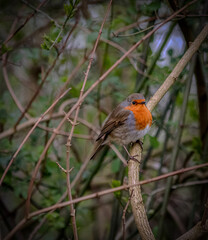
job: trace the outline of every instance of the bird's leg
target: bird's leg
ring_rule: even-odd
[[[127,149],[125,145],[123,145],[123,147],[125,150],[129,158],[129,160],[132,160],[140,163],[138,159],[135,158],[139,155],[137,155],[131,156],[131,155]],[[128,161],[127,162],[128,164]]]
[[[143,143],[139,138],[136,142],[137,144],[138,142],[143,152]]]

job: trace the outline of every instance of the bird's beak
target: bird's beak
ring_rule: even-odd
[[[142,102],[140,103],[142,104],[146,104],[146,102],[144,101]]]

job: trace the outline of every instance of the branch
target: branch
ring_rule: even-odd
[[[65,122],[66,120],[72,113],[84,100],[94,89],[96,87],[118,66],[126,57],[138,47],[141,43],[147,39],[161,27],[166,23],[176,16],[179,13],[198,0],[193,0],[186,5],[182,8],[173,14],[165,20],[157,27],[151,31],[135,44],[119,59],[92,85],[91,86],[70,110],[57,127],[52,135],[48,141],[35,167],[30,184],[29,188],[33,189],[32,188],[36,177],[40,166],[49,148],[56,136],[56,131],[59,131],[62,126]],[[2,182],[6,174],[5,174],[1,181]],[[152,101],[154,102],[154,98]]]
[[[133,193],[131,199],[131,204],[134,217],[137,228],[142,239],[150,240],[154,240],[155,239],[150,227],[147,216],[145,210],[142,198],[141,189],[140,185],[129,188],[129,193],[131,194],[133,190]],[[129,185],[131,185],[139,182],[140,163],[136,161],[131,161],[131,159],[128,163],[128,175]],[[141,148],[140,148],[138,143],[137,143],[133,145],[130,153],[132,156],[136,156],[136,160],[141,161]]]
[[[184,234],[178,238],[176,239],[179,240],[193,240],[198,239],[208,232],[208,220],[206,220],[206,223],[203,228],[201,225],[201,222],[198,222],[194,227]]]
[[[175,67],[172,72],[161,86],[150,100],[147,105],[148,109],[152,111],[174,83],[180,74],[192,57],[208,34],[208,23],[195,40]],[[134,189],[134,193],[131,199],[132,208],[134,215],[136,224],[142,239],[155,239],[152,233],[148,222],[143,203],[142,199],[140,186],[136,188],[130,188],[130,190]],[[137,155],[138,162],[134,161],[129,161],[129,183],[132,184],[138,182],[139,178],[139,172],[140,166],[139,162],[141,161],[141,149],[139,144],[135,143],[132,148],[131,153],[132,156]],[[174,13],[177,14],[181,9]]]
[[[67,90],[57,99],[55,101],[41,116],[36,122],[29,132],[28,133],[22,142],[19,146],[17,150],[10,161],[3,174],[0,181],[0,187],[2,183],[5,176],[13,162],[16,157],[24,144],[27,140],[34,130],[44,117],[58,102],[69,90],[69,89]]]
[[[71,131],[69,137],[68,136],[66,147],[67,147],[66,152],[66,171],[67,183],[67,187],[68,197],[71,202],[72,200],[71,186],[70,179],[70,172],[69,174],[70,166],[70,150],[73,133],[75,128],[81,105],[82,102],[81,101],[76,110],[74,119],[72,125]],[[79,100],[82,98],[84,92],[88,77],[89,73],[92,63],[94,55],[98,45],[98,43],[100,39],[104,25],[107,19],[108,14],[110,10],[112,2],[112,0],[110,0],[102,23],[99,31],[98,36],[94,45],[92,53],[92,57],[90,58],[89,62],[83,83],[80,93]],[[75,240],[79,239],[78,238],[77,229],[76,224],[75,211],[73,204],[71,204],[70,207],[72,222],[73,232]]]
[[[22,114],[23,114],[23,113],[25,114],[22,116],[24,116],[28,119],[30,119],[31,118],[29,114],[25,113],[24,112],[24,109],[20,102],[19,101],[12,88],[11,84],[10,84],[7,70],[6,66],[7,60],[7,54],[4,54],[2,58],[3,62],[3,68],[2,66],[3,73],[3,77],[4,79],[10,94],[15,103]]]
[[[202,31],[188,49],[184,55],[175,67],[171,73],[165,81],[157,91],[147,104],[148,109],[149,109],[151,112],[154,108],[168,91],[170,87],[174,84],[180,74],[192,57],[206,37],[208,33],[208,24],[206,24]]]
[[[14,127],[16,130],[17,125],[18,125],[24,116],[24,114],[28,112],[29,109],[41,90],[43,86],[46,81],[47,78],[54,68],[59,57],[63,52],[65,48],[69,38],[75,29],[77,25],[78,22],[76,21],[71,30],[68,34],[63,44],[63,45],[57,55],[52,64],[48,69],[45,74],[42,78],[42,80],[40,84],[34,94],[25,108],[24,111],[19,118],[16,123]]]
[[[123,211],[122,218],[122,224],[123,236],[123,240],[125,240],[126,226],[125,218],[126,212],[130,203],[130,200],[132,196],[133,192],[134,191],[132,191],[129,197],[125,207]]]
[[[10,35],[3,43],[4,44],[8,43],[19,31],[23,28],[32,17],[36,14],[37,10],[39,10],[41,7],[42,6],[48,1],[46,0],[44,0],[44,1],[40,3],[36,9],[35,9],[33,13],[28,16],[25,20],[24,23],[22,23],[20,27],[19,27],[12,33]]]
[[[172,154],[169,171],[173,171],[175,168],[177,157],[178,157],[179,149],[180,144],[183,131],[183,127],[181,126],[184,126],[186,112],[188,101],[189,94],[193,77],[195,64],[196,60],[196,55],[194,55],[191,61],[189,73],[186,82],[185,90],[183,96],[183,100],[182,107],[180,111],[178,124],[177,129],[178,129],[176,134],[175,145]],[[168,204],[169,197],[172,183],[172,178],[169,178],[166,184],[166,188],[165,192],[164,199],[161,210],[161,218],[160,218],[158,235],[161,236],[158,238],[162,238],[163,230],[163,226],[166,213],[166,209]]]
[[[143,185],[162,180],[172,176],[178,175],[187,172],[195,170],[202,168],[208,167],[208,163],[198,165],[187,168],[182,169],[172,172],[158,176],[157,177],[141,181],[138,182],[131,185],[127,185],[125,184],[121,186],[118,187],[105,190],[95,193],[78,198],[71,200],[73,201],[68,201],[56,204],[51,206],[34,212],[29,214],[27,219],[22,219],[15,227],[5,238],[4,240],[7,240],[11,238],[16,232],[22,228],[27,221],[28,220],[34,217],[39,215],[50,211],[68,206],[71,204],[73,204],[95,198],[99,198],[102,196],[113,193],[118,191],[125,190],[128,188],[131,188],[136,186]],[[64,197],[61,199],[64,199],[65,195]]]

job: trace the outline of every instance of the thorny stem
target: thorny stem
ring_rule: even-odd
[[[70,172],[69,174],[70,166],[70,150],[71,142],[73,134],[76,124],[79,113],[80,107],[82,103],[81,100],[77,107],[72,125],[71,131],[69,136],[67,140],[67,145],[66,143],[67,148],[66,153],[67,151],[66,163],[66,167],[67,183],[67,187],[68,197],[71,202],[72,198],[71,190],[70,177]],[[102,30],[106,21],[112,2],[112,0],[110,0],[104,19],[101,25],[101,27],[99,31],[98,36],[94,45],[92,53],[92,57],[89,60],[89,62],[83,83],[80,93],[79,100],[82,98],[90,70],[95,52],[97,48],[102,32]],[[73,204],[71,204],[70,207],[71,214],[72,220],[73,231],[75,240],[79,239],[78,238],[77,229],[76,224],[75,211]]]

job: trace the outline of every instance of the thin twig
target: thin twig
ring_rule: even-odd
[[[198,185],[207,184],[208,182],[208,180],[201,180],[197,181],[193,181],[185,183],[174,185],[172,185],[171,189],[174,190],[179,188],[183,188],[190,187]],[[152,191],[149,195],[147,199],[146,204],[147,209],[150,209],[150,207],[149,207],[153,197],[157,194],[162,192],[165,191],[165,187],[160,187],[162,188],[158,188]]]
[[[59,57],[63,52],[65,48],[69,38],[76,27],[77,23],[77,20],[71,30],[68,34],[63,44],[63,45],[57,55],[52,64],[48,69],[45,74],[38,88],[30,100],[26,107],[24,111],[15,124],[14,128],[16,129],[17,125],[19,124],[25,113],[27,113],[27,112],[38,95],[44,84],[45,83],[48,76],[54,68]]]
[[[118,35],[119,33],[127,31],[131,29],[139,26],[139,24],[146,22],[150,22],[156,19],[156,17],[151,17],[149,18],[137,21],[129,25],[127,25],[123,27],[122,27],[119,29],[113,32],[111,37],[118,37]]]
[[[67,169],[66,171],[57,161],[56,163],[61,170],[65,173],[67,173]],[[68,173],[69,173],[75,168],[73,167],[70,169],[69,169]]]
[[[77,102],[70,110],[67,114],[67,117],[69,117],[75,109],[79,106],[81,102],[83,102],[86,97],[93,91],[95,87],[103,81],[127,56],[133,51],[144,41],[148,38],[161,27],[167,22],[174,18],[176,14],[177,14],[181,11],[182,11],[192,4],[198,0],[195,0],[190,2],[181,9],[174,13],[164,21],[156,28],[151,31],[135,44],[120,58],[93,84],[91,86],[83,95]],[[56,136],[56,132],[54,132],[48,141],[48,142],[43,151],[35,167],[32,178],[30,184],[30,188],[32,188],[34,183],[34,181],[38,172],[38,170],[45,155]],[[58,131],[62,126],[66,120],[66,117],[62,119],[62,120],[56,129]],[[156,100],[158,99],[153,99],[150,107],[148,108],[153,108],[154,106],[154,102],[158,101]]]
[[[35,118],[32,118],[29,120],[25,122],[18,125],[16,131],[17,132],[22,131],[32,126],[38,121],[39,117]],[[69,136],[69,133],[59,130],[46,127],[39,124],[38,124],[37,128],[38,127],[47,131],[54,132],[58,135]],[[99,133],[99,129],[96,128],[96,127],[85,120],[80,118],[78,118],[78,121],[95,133],[97,134]],[[51,115],[47,115],[39,122],[45,122],[51,119],[56,119],[64,117],[64,113],[59,112]],[[14,132],[14,128],[10,128],[1,133],[0,134],[0,140],[9,136],[13,134]],[[90,138],[85,135],[77,134],[72,135],[78,137],[82,138],[81,136],[86,139],[88,139]],[[92,138],[91,136],[90,139]],[[72,118],[73,120],[73,117]]]
[[[192,240],[201,239],[202,236],[206,234],[207,236],[208,228],[208,220],[206,220],[204,227],[204,228],[202,227],[201,222],[199,222],[192,228],[188,231],[178,238],[175,240]]]
[[[10,34],[8,38],[2,43],[5,44],[6,44],[19,32],[29,21],[36,13],[39,8],[45,4],[48,0],[44,0],[44,1],[40,3],[36,9],[35,9],[33,13],[28,16],[25,20],[24,23],[21,24],[14,32]]]
[[[127,162],[126,161],[122,155],[119,151],[115,146],[115,144],[114,146],[111,142],[109,145],[111,149],[115,152],[117,156],[123,163],[125,167],[127,166]]]
[[[20,102],[19,101],[13,90],[9,80],[8,74],[6,66],[7,62],[7,54],[5,54],[2,56],[3,66],[2,68],[3,72],[3,76],[8,89],[10,94],[16,105],[20,111],[23,115],[24,118],[24,116],[28,119],[32,118],[31,117],[29,114],[25,113],[24,114],[24,109]]]
[[[74,119],[72,125],[71,131],[69,137],[68,136],[66,147],[67,147],[66,152],[67,152],[66,161],[66,166],[67,174],[66,172],[67,178],[67,185],[68,197],[71,202],[72,198],[71,189],[70,179],[70,175],[68,171],[69,171],[70,167],[70,150],[71,142],[74,130],[77,123],[77,120],[79,112],[81,105],[81,101],[76,110]],[[109,13],[112,1],[113,0],[110,0],[106,13],[97,37],[94,47],[93,46],[92,56],[89,61],[89,62],[83,83],[80,93],[79,100],[82,98],[85,88],[89,73],[92,63],[95,52],[97,48],[104,25],[107,19],[108,13]],[[71,204],[70,207],[71,214],[72,220],[72,224],[74,236],[75,240],[79,239],[78,238],[77,229],[76,224],[75,211],[73,204]],[[68,118],[67,114],[66,113],[66,118]]]
[[[5,170],[1,178],[0,183],[0,187],[6,174],[13,162],[16,157],[24,144],[27,140],[34,130],[44,117],[58,102],[70,89],[67,89],[59,98],[55,100],[53,104],[42,114],[31,129],[26,136],[22,142],[19,146],[17,150],[14,154],[8,165]]]
[[[126,212],[130,203],[131,198],[133,193],[133,190],[132,190],[127,202],[125,207],[123,211],[122,218],[122,224],[123,236],[123,240],[125,240],[125,234],[126,230],[125,223],[125,218]]]
[[[183,95],[183,101],[181,110],[179,116],[179,120],[177,128],[178,129],[177,132],[175,142],[175,147],[174,147],[169,170],[172,171],[175,169],[176,162],[179,150],[181,138],[182,137],[183,129],[181,126],[183,126],[185,121],[185,117],[188,101],[189,94],[193,77],[195,65],[196,58],[196,54],[192,59],[188,76],[186,83],[185,91]],[[168,201],[170,193],[172,182],[172,178],[169,178],[167,182],[166,187],[165,193],[161,210],[161,215],[159,224],[158,237],[162,239],[163,230],[163,226],[165,218],[167,205],[168,205]]]
[[[7,240],[11,238],[17,231],[21,229],[28,220],[34,217],[52,210],[61,208],[71,205],[69,204],[74,204],[79,202],[84,201],[95,198],[98,198],[105,195],[113,193],[117,191],[126,190],[127,188],[131,188],[140,185],[145,185],[153,182],[162,180],[167,178],[173,176],[185,173],[186,172],[193,171],[202,168],[208,167],[208,163],[203,163],[205,164],[202,164],[186,168],[177,170],[166,174],[149,179],[141,181],[138,182],[131,185],[125,185],[127,184],[118,187],[105,190],[88,195],[78,198],[71,200],[73,201],[68,201],[56,204],[46,208],[33,212],[29,214],[27,219],[22,219],[12,230],[5,238],[5,240]]]
[[[56,20],[52,18],[46,13],[37,8],[36,8],[31,4],[28,2],[24,0],[21,0],[24,4],[28,6],[35,11],[39,13],[40,13],[46,17],[52,22],[57,26],[55,27],[61,28],[61,27]]]

